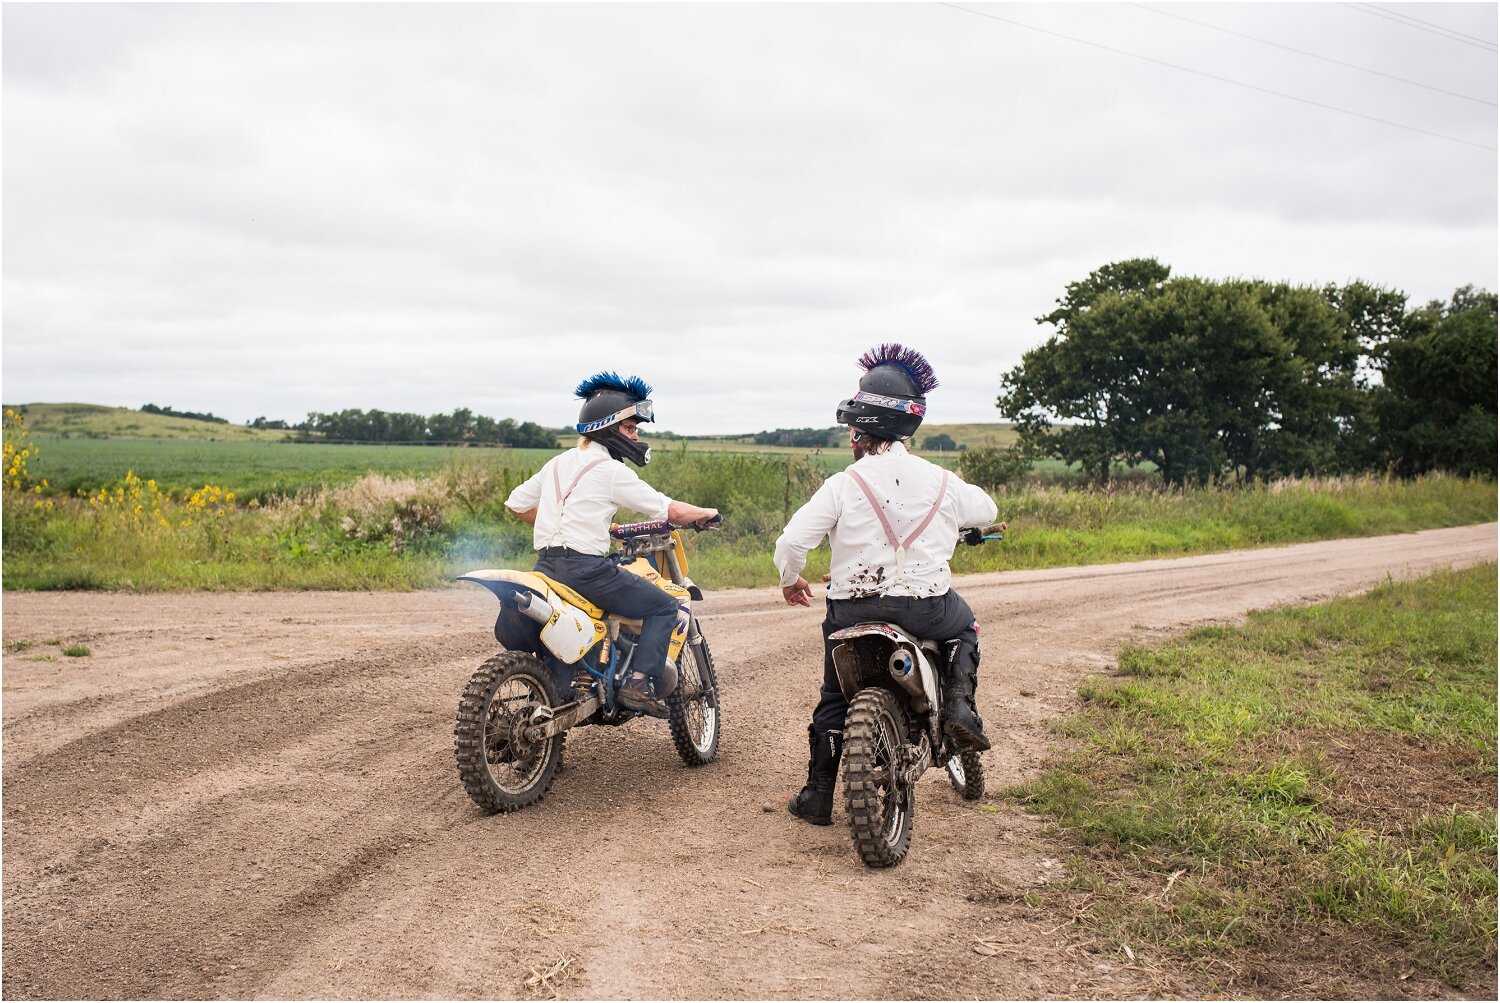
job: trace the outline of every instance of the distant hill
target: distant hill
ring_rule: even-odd
[[[960,424],[923,424],[913,439],[918,451],[923,453],[922,444],[926,439],[945,434],[960,448],[979,448],[990,446],[1005,447],[1015,442],[1018,437],[1013,424],[1001,422]],[[721,448],[735,450],[790,452],[805,451],[797,447],[775,446],[757,446],[757,433],[729,434],[716,436],[661,434],[646,427],[646,437],[664,448],[668,442],[686,441],[691,449],[712,450]],[[836,445],[828,448],[842,448],[846,435],[841,434]],[[573,439],[569,436],[563,445],[571,445]]]
[[[4,404],[25,414],[26,428],[34,435],[67,438],[108,439],[172,439],[218,441],[281,441],[289,434],[282,430],[254,429],[243,426],[150,413],[130,409],[81,403]]]
[[[216,441],[284,441],[292,433],[276,429],[264,429],[150,413],[132,409],[81,403],[4,404],[25,413],[27,429],[35,435],[65,438],[106,439],[170,439]],[[924,424],[914,438],[919,452],[925,439],[945,433],[958,447],[1007,446],[1016,440],[1015,428],[1006,422],[961,424]],[[693,450],[723,449],[782,452],[803,452],[797,448],[755,445],[756,433],[714,436],[653,435],[649,426],[645,435],[660,449],[675,441],[686,441]],[[567,448],[577,440],[571,429],[559,429],[558,446]]]
[[[1013,424],[1002,422],[957,424],[923,424],[914,437],[919,446],[928,437],[946,434],[959,446],[968,448],[997,447],[1006,447],[1017,441],[1018,435]]]

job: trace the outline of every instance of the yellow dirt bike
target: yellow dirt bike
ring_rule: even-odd
[[[617,701],[617,692],[629,673],[642,622],[609,614],[563,584],[536,572],[481,569],[458,577],[490,590],[502,603],[494,634],[506,651],[489,658],[474,672],[460,700],[455,731],[455,753],[460,779],[471,800],[488,813],[513,812],[543,799],[560,765],[566,732],[577,725],[618,725],[639,715]],[[679,613],[668,650],[669,664],[676,669],[676,680],[666,679],[668,722],[677,753],[688,766],[703,766],[715,757],[720,737],[721,703],[712,656],[690,604],[704,596],[690,578],[680,531],[664,520],[612,527],[610,534],[621,546],[613,557],[624,570],[644,577],[678,600]],[[718,525],[718,516],[703,527]]]

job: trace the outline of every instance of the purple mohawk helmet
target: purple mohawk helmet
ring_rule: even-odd
[[[857,362],[867,373],[880,366],[897,366],[910,380],[917,395],[923,396],[938,387],[939,383],[929,362],[920,352],[897,343],[885,343],[864,353]]]
[[[898,343],[885,343],[864,353],[857,362],[865,372],[853,397],[841,403],[836,412],[836,420],[851,427],[853,431],[882,439],[901,440],[909,438],[923,422],[926,410],[926,394],[939,385],[929,361],[919,352]]]

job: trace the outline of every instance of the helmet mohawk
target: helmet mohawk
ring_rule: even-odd
[[[638,400],[644,400],[650,396],[652,388],[638,376],[622,377],[612,371],[601,371],[581,381],[575,391],[576,396],[585,400],[598,391],[609,389],[620,391],[633,396]]]
[[[919,394],[924,396],[939,385],[931,365],[922,354],[914,349],[907,348],[898,343],[885,343],[864,353],[857,362],[866,373],[879,366],[890,365],[898,367],[911,379]]]

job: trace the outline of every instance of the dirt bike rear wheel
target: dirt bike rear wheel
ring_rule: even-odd
[[[716,753],[720,735],[721,713],[720,695],[712,656],[705,638],[694,644],[685,644],[679,657],[677,689],[668,696],[669,723],[674,745],[681,759],[689,766],[702,766],[712,761]]]
[[[983,768],[979,753],[975,751],[965,751],[950,758],[945,765],[950,781],[955,789],[964,800],[973,801],[983,797],[985,790],[985,780]]]
[[[904,712],[889,690],[871,687],[858,692],[850,705],[845,722],[844,747],[844,788],[846,809],[852,837],[860,857],[869,867],[890,867],[902,862],[909,848],[914,812],[914,791],[904,778],[902,750],[907,732]]]
[[[523,730],[535,721],[537,710],[561,705],[551,671],[535,655],[506,651],[487,660],[474,672],[460,700],[455,731],[455,753],[460,779],[471,800],[488,813],[512,812],[540,801],[548,791],[561,762],[565,734],[538,741],[527,741]]]

